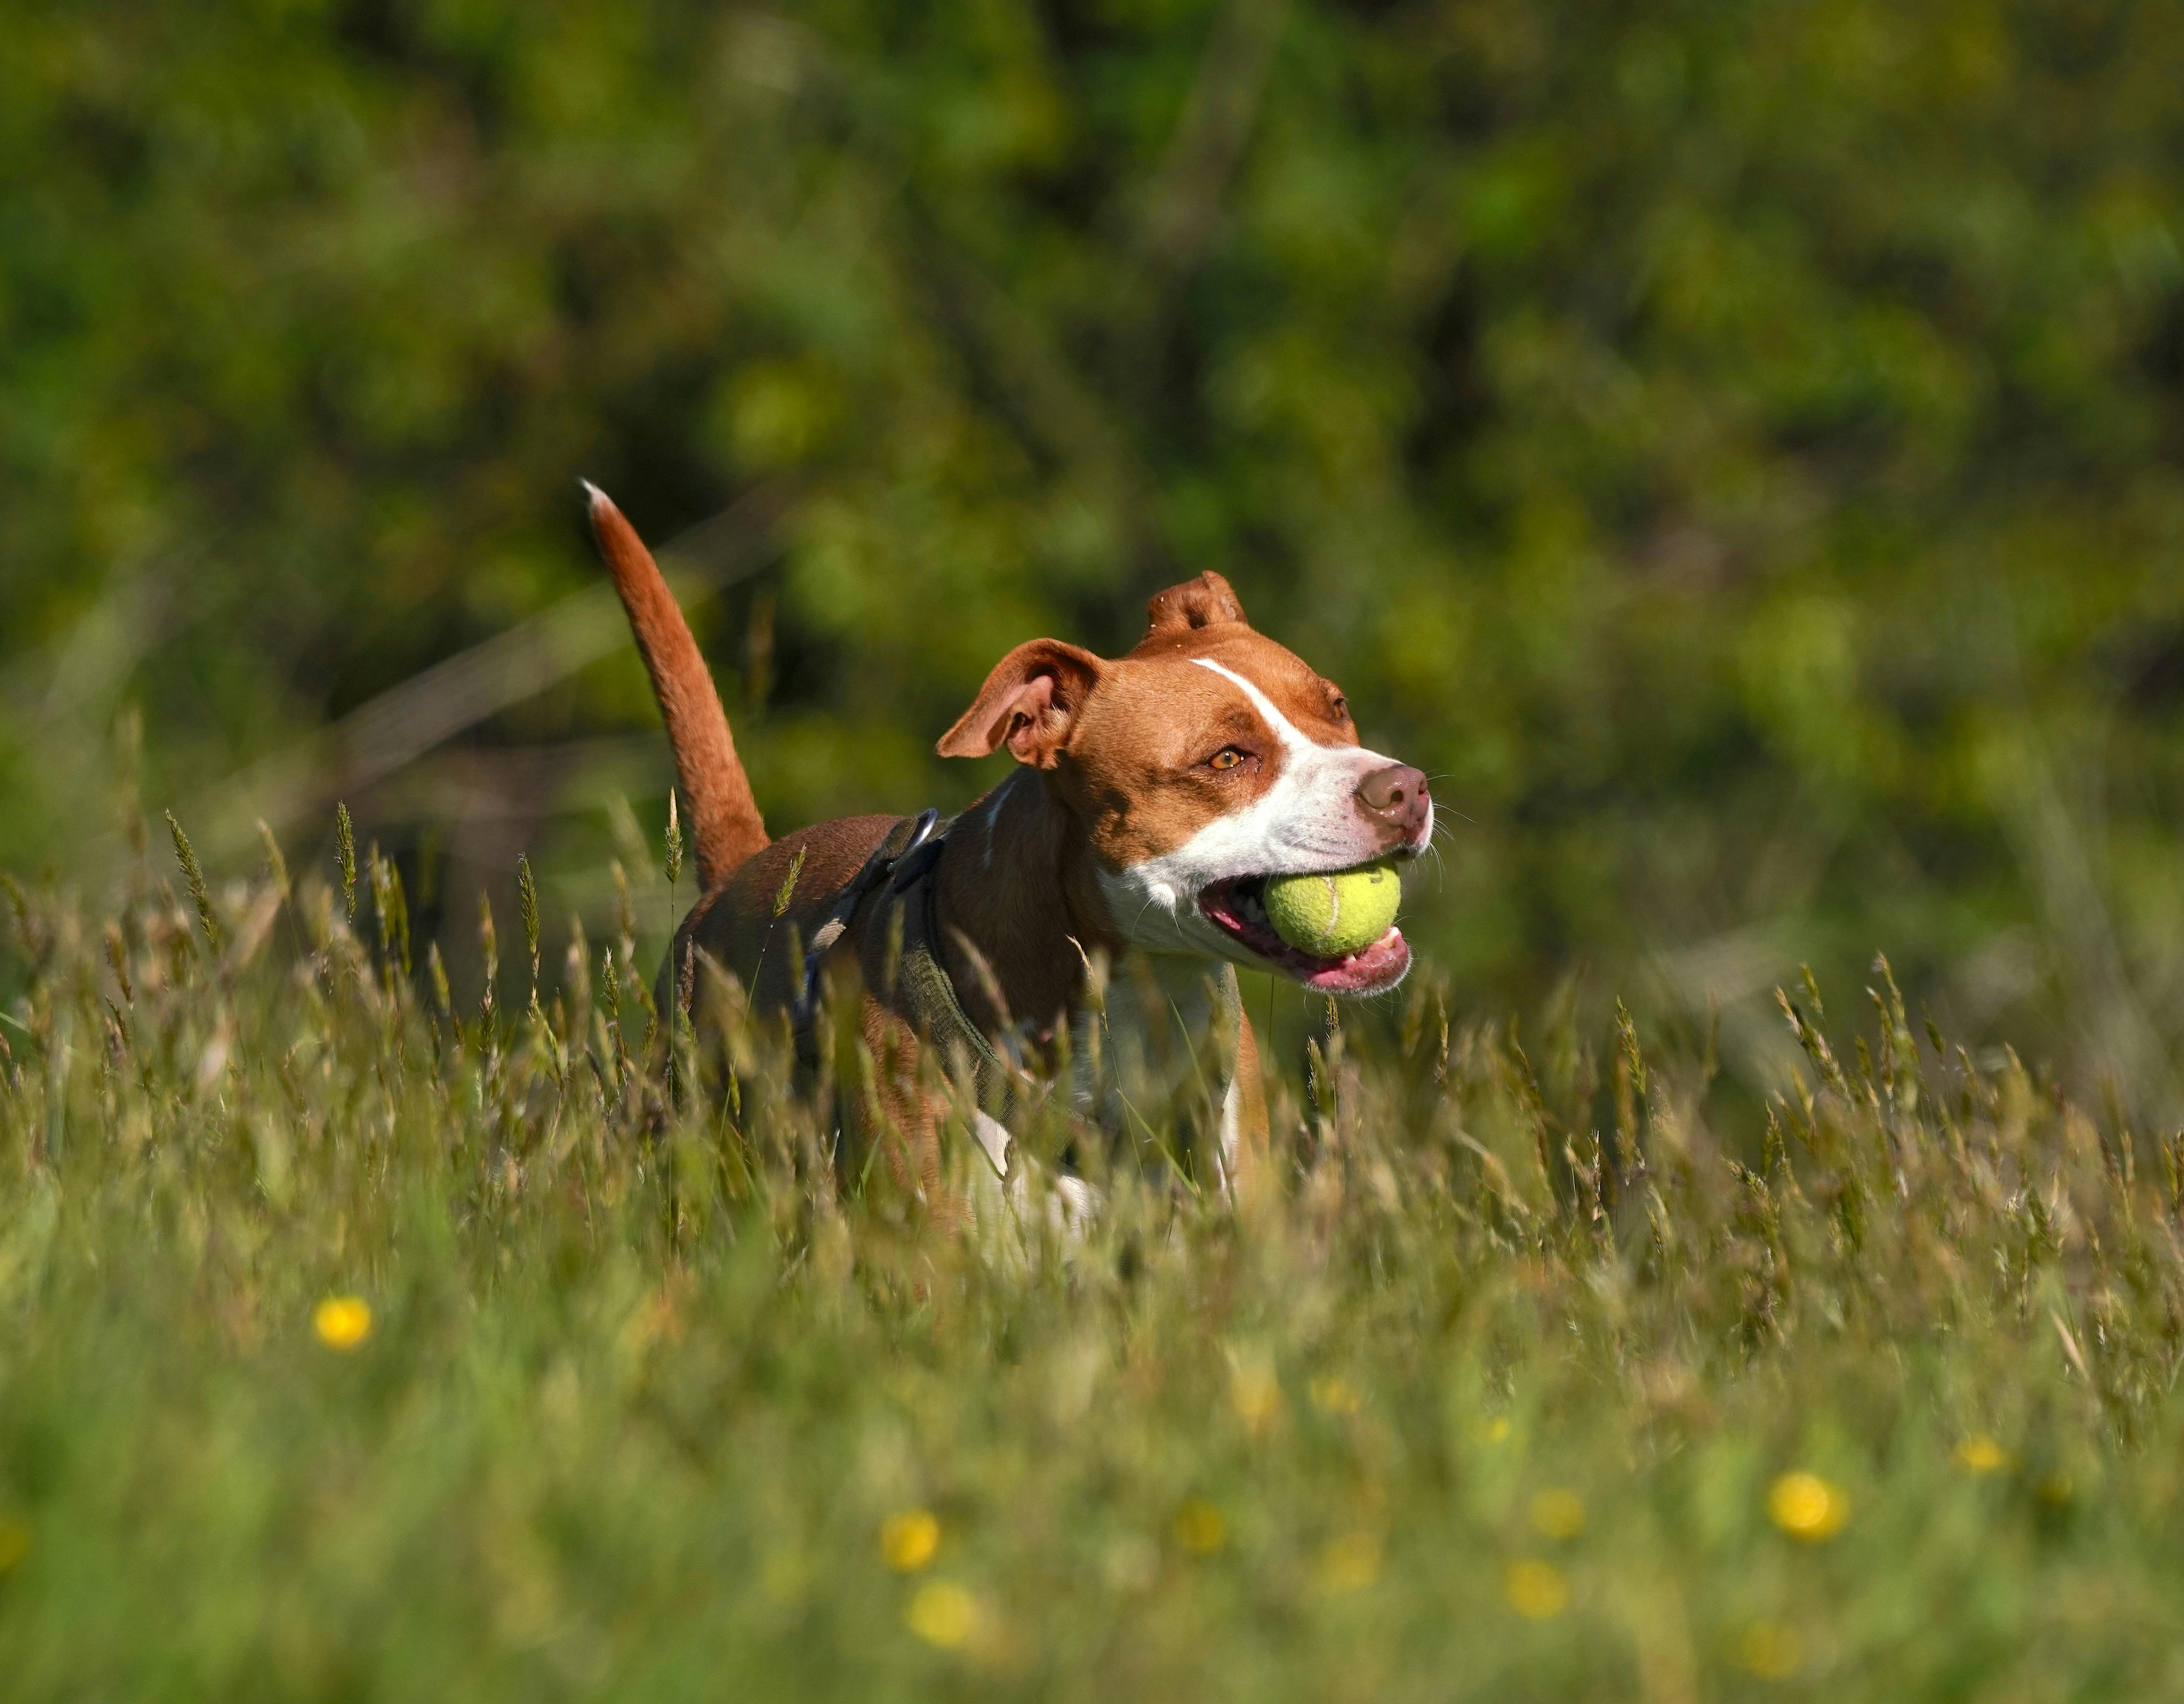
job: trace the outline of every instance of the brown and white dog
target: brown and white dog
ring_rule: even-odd
[[[936,750],[944,757],[981,757],[1006,746],[1021,766],[956,819],[927,874],[935,953],[964,1018],[993,1042],[1049,1043],[1080,1002],[1092,957],[1136,948],[1278,972],[1318,991],[1362,996],[1391,989],[1407,971],[1411,952],[1399,928],[1344,959],[1318,959],[1283,943],[1269,926],[1257,895],[1268,875],[1339,871],[1385,856],[1412,857],[1429,844],[1434,811],[1423,773],[1362,747],[1343,693],[1291,652],[1252,629],[1225,580],[1210,571],[1151,599],[1148,633],[1128,656],[1109,660],[1056,639],[1031,639],[1004,656]],[[770,841],[706,665],[651,555],[614,504],[588,485],[592,528],[629,617],[667,726],[703,894],[677,932],[675,965],[703,953],[743,980],[757,1010],[794,1009],[803,968],[783,943],[818,939],[846,889],[854,892],[827,949],[830,965],[861,974],[858,1027],[874,1059],[914,1060],[924,1024],[891,990],[901,925],[890,940],[855,885],[902,818],[865,816],[822,822]],[[1221,1099],[1222,1174],[1232,1185],[1248,1178],[1265,1151],[1268,1128],[1256,1039],[1240,1007]],[[908,1183],[940,1199],[940,1110],[904,1097],[882,1092],[905,1146],[893,1161]],[[1011,1170],[1006,1133],[982,1116],[978,1135],[997,1173]]]

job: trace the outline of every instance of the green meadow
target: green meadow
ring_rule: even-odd
[[[481,944],[499,972],[482,1001],[450,1000],[436,954],[410,974],[399,877],[373,856],[350,885],[265,864],[246,880],[150,880],[109,914],[12,885],[9,929],[28,978],[0,1028],[0,1657],[12,1700],[554,1698],[2152,1699],[2184,1686],[2184,1417],[2171,1395],[2184,1328],[2178,1142],[2078,1109],[2012,1058],[1978,1063],[1909,1020],[1882,965],[1868,988],[1786,992],[1799,1061],[1763,1104],[1718,1096],[1709,1036],[1484,1023],[1452,1011],[1428,969],[1389,1001],[1321,1028],[1276,1104],[1277,1183],[1235,1204],[1195,1180],[1205,1109],[1187,1083],[1085,1159],[1109,1200],[1086,1234],[1064,1240],[1039,1215],[956,1229],[835,1146],[830,1083],[796,1091],[768,1025],[660,1026],[625,940],[558,954],[528,908]]]
[[[0,2],[0,1701],[1064,1698],[2034,1703],[2184,1697],[2184,7],[2164,0],[311,0]],[[1107,1203],[1083,1237],[911,1198],[835,1133],[859,1075],[799,1083],[776,1027],[738,1016],[686,1033],[652,1005],[666,935],[694,896],[660,857],[672,767],[643,668],[584,527],[577,478],[605,488],[659,553],[714,672],[768,823],[967,806],[1006,770],[933,754],[999,657],[1039,634],[1122,654],[1155,593],[1206,570],[1353,703],[1365,742],[1429,773],[1441,826],[1402,903],[1419,967],[1395,997],[1338,1011],[1247,977],[1273,1102],[1274,1177],[1240,1203],[1210,1188],[1184,971],[1120,964],[1089,1100],[1043,1102],[1026,1145],[1078,1161]]]

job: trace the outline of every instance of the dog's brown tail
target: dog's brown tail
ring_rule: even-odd
[[[769,844],[769,837],[735,747],[716,686],[680,609],[651,554],[630,523],[604,493],[585,482],[594,537],[624,606],[665,721],[690,828],[700,889],[710,893],[744,860]]]

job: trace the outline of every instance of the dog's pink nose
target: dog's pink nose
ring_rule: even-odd
[[[1428,781],[1423,771],[1407,765],[1391,765],[1368,773],[1359,782],[1355,793],[1359,810],[1368,818],[1397,831],[1405,839],[1414,838],[1425,822],[1429,800]]]

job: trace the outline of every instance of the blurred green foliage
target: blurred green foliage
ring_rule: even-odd
[[[1886,946],[1914,994],[1973,1037],[2013,1036],[2147,1104],[2171,1105],[2170,1043],[2184,1024],[2184,896],[2174,837],[2184,780],[2183,12],[2125,0],[1283,5],[1273,0],[991,0],[937,8],[829,0],[783,11],[679,3],[234,0],[222,6],[13,5],[0,68],[1,863],[105,871],[137,707],[148,805],[231,836],[267,804],[220,783],[427,666],[595,581],[571,482],[593,476],[661,541],[768,484],[783,494],[764,566],[701,619],[772,820],[967,800],[994,772],[945,770],[926,754],[1002,649],[1039,632],[1122,648],[1146,593],[1201,567],[1228,574],[1256,620],[1346,686],[1370,741],[1426,766],[1451,820],[1441,874],[1414,894],[1412,924],[1466,998],[1535,999],[1576,969],[1666,1009],[1724,1002],[1732,1055],[1758,1046],[1752,1000],[1804,959],[1846,977]],[[626,791],[656,818],[667,772],[635,660],[620,649],[349,800],[410,870],[427,926],[529,845],[560,901],[602,905],[608,799]]]

